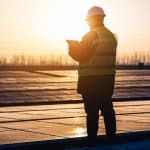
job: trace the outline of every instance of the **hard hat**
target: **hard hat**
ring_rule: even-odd
[[[92,6],[94,7],[90,8],[87,14],[87,18],[93,16],[98,16],[98,15],[106,17],[104,16],[106,16],[104,11],[101,7],[97,6]]]

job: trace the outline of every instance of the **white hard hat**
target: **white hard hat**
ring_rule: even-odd
[[[92,6],[94,7],[90,8],[87,14],[87,18],[92,16],[96,16],[100,15],[101,16],[105,16],[105,12],[104,11],[101,7],[97,6]]]

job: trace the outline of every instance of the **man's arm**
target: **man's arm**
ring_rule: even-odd
[[[88,32],[87,34],[83,36],[82,41],[80,43],[77,41],[69,40],[67,41],[69,45],[69,55],[75,60],[79,62],[81,62],[88,61],[91,56],[93,56],[94,53],[96,49],[97,45],[98,37],[97,33],[92,31],[93,32]]]
[[[85,36],[83,36],[81,43],[80,41],[80,46],[82,50],[81,55],[82,59],[81,57],[81,61],[87,61],[93,56],[95,52],[97,47],[98,41],[99,38],[97,33],[94,31],[90,31],[92,32],[88,32]]]

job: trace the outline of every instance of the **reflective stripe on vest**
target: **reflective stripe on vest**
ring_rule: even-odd
[[[112,68],[96,68],[92,67],[94,68],[85,68],[79,69],[78,73],[79,73],[80,76],[90,76],[105,75],[110,75],[115,74],[115,68],[111,67]]]
[[[91,57],[89,61],[80,63],[79,66],[78,72],[79,76],[87,76],[98,75],[113,74],[115,73],[115,69],[116,53],[116,40],[113,35],[109,30],[104,27],[99,27],[96,29],[93,30],[96,31],[99,36],[99,39],[97,48],[95,53],[94,56]],[[101,38],[103,39],[100,39]]]

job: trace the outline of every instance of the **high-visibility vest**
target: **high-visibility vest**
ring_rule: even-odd
[[[110,31],[104,26],[100,26],[93,29],[91,30],[94,31],[98,34],[98,36],[97,47],[95,52],[93,56],[87,61],[83,62],[80,62],[79,65],[78,72],[79,76],[92,76],[107,75],[111,75],[115,74],[115,69],[116,57],[116,53],[117,41],[113,33]]]

